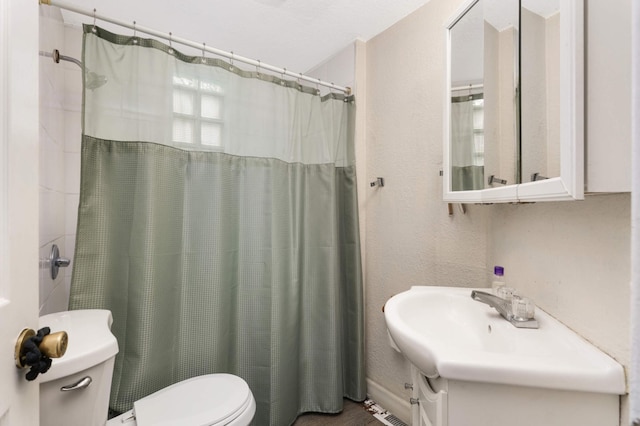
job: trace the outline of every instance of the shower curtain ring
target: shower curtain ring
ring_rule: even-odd
[[[302,81],[303,73],[300,72],[297,80],[298,84],[298,89],[301,90],[303,89],[303,86],[301,82]]]
[[[283,70],[281,74],[281,85],[284,86],[286,85],[285,76],[287,69],[285,68],[283,68]]]
[[[133,24],[133,44],[138,44],[137,35],[136,26],[136,22],[134,19]]]
[[[319,95],[321,94],[321,91],[319,87],[321,81],[318,77],[318,79],[316,83],[316,94]]]
[[[172,32],[169,32],[169,48],[168,53],[173,55],[174,53],[174,51],[172,47]]]
[[[232,51],[230,51],[230,56],[231,54],[230,61],[230,66],[229,70],[232,71],[234,71],[234,52]]]
[[[96,8],[94,8],[93,11],[93,23],[92,32],[95,33],[97,32],[96,23]]]
[[[258,65],[256,65],[256,76],[259,78],[261,78],[260,67],[261,69],[261,61],[257,59]]]
[[[202,54],[202,58],[201,61],[203,64],[206,63],[205,51],[206,47],[206,43],[203,42]]]

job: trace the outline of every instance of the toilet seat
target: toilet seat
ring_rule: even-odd
[[[240,421],[239,417],[246,417],[250,420],[243,424],[248,424],[255,411],[255,402],[247,383],[239,377],[222,373],[199,376],[180,382],[160,390],[139,400],[134,403],[133,413],[125,413],[116,419],[123,419],[134,417],[136,426],[172,426],[176,425],[187,426],[198,426],[227,425],[232,423],[236,420]]]

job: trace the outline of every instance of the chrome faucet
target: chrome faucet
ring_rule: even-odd
[[[513,314],[512,305],[511,301],[502,298],[492,294],[483,291],[473,290],[471,294],[472,299],[488,305],[498,311],[498,313],[513,325],[518,328],[539,328],[539,324],[533,317],[529,318],[520,318]]]

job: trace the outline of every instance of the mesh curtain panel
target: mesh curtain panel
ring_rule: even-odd
[[[356,400],[365,399],[363,305],[354,153],[353,149],[354,99],[334,94],[320,97],[315,89],[256,72],[243,71],[219,59],[187,56],[159,41],[118,35],[86,25],[83,46],[84,75],[107,83],[95,88],[85,81],[84,97],[81,187],[77,236],[70,303],[70,309],[102,308],[112,310],[120,351],[116,358],[110,405],[116,412],[130,409],[134,401],[171,384],[197,375],[224,372],[238,375],[248,382],[258,407],[253,424],[290,425],[299,413],[310,411],[340,412],[343,396]]]

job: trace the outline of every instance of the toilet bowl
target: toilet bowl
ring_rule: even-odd
[[[164,425],[199,426],[244,426],[249,425],[254,416],[256,407],[254,398],[246,382],[239,377],[223,373],[198,376],[176,383],[134,402],[134,408],[107,422],[108,404],[115,357],[118,351],[117,341],[111,332],[112,316],[109,310],[78,310],[51,314],[40,317],[40,327],[49,326],[53,332],[66,330],[69,336],[68,349],[62,358],[54,359],[50,370],[38,378],[40,385],[40,426],[110,426],[114,425],[137,426],[160,426]]]
[[[107,422],[107,426],[118,425],[132,426],[151,425],[157,426],[190,425],[246,425],[250,423],[255,412],[255,403],[247,384],[239,377],[227,374],[212,374],[195,377],[170,386],[141,399],[134,403],[134,408]]]

